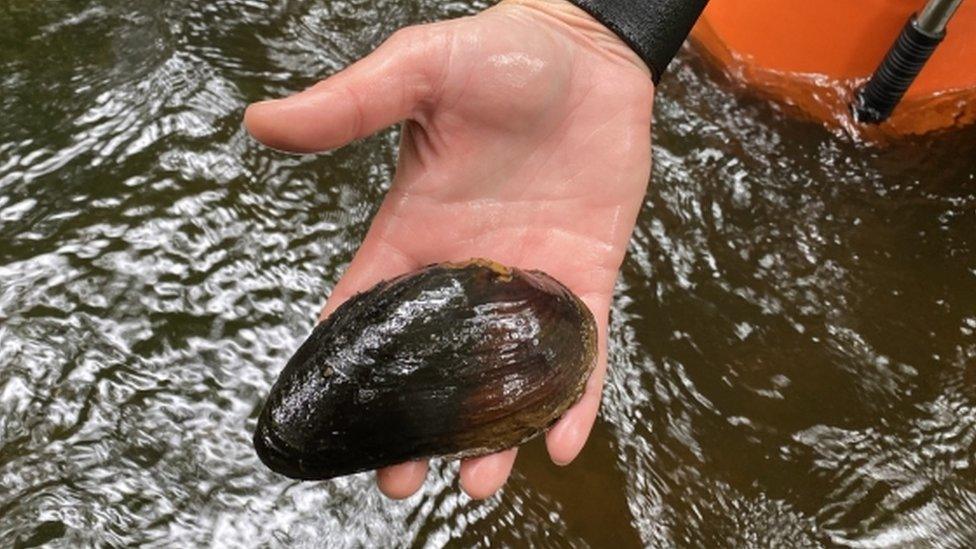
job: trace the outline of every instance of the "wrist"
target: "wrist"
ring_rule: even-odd
[[[570,31],[581,44],[617,62],[622,62],[633,66],[651,78],[651,71],[648,66],[636,52],[613,31],[582,9],[567,0],[501,0],[495,9],[515,10],[540,19],[550,24],[559,25]]]

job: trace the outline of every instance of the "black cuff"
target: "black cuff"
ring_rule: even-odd
[[[656,85],[665,70],[690,32],[705,6],[708,0],[570,0],[617,34],[646,62],[652,73],[652,79]]]

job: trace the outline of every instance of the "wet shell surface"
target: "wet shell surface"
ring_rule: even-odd
[[[380,284],[346,302],[316,328],[280,373],[260,415],[253,441],[260,459],[272,470],[295,479],[326,479],[433,456],[467,457],[487,454],[517,445],[542,433],[578,400],[595,363],[597,336],[592,313],[571,291],[546,273],[509,268],[484,259],[433,265]]]

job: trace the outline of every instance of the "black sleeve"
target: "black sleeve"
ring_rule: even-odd
[[[654,83],[656,84],[688,35],[709,0],[570,0],[620,36],[647,64],[651,70]]]

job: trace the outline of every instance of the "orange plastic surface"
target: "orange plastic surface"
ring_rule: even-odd
[[[976,121],[976,0],[964,0],[947,30],[947,35],[888,122],[875,129],[856,125],[850,117],[848,107],[854,92],[874,71],[910,16],[924,6],[925,0],[712,0],[692,34],[692,40],[733,78],[762,93],[795,107],[802,113],[835,126],[842,126],[857,132],[864,130],[893,135],[917,134],[957,127]]]

